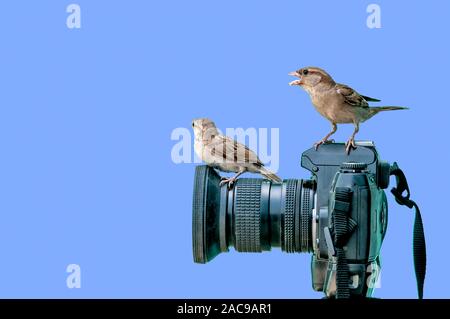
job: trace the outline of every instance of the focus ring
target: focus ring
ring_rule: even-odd
[[[304,186],[303,184],[302,191],[302,199],[300,217],[300,241],[301,245],[300,250],[302,252],[310,252],[310,239],[311,233],[310,235],[311,219],[310,215],[311,209],[311,189]]]
[[[261,187],[262,179],[246,179],[236,181],[235,192],[236,196],[235,201],[235,247],[238,252],[261,252],[260,225],[260,207]]]

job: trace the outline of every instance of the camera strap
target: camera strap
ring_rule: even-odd
[[[410,190],[405,175],[396,162],[394,162],[390,170],[390,175],[396,177],[396,187],[392,188],[390,192],[394,195],[396,202],[400,205],[404,205],[411,209],[415,207],[415,217],[413,229],[413,252],[415,273],[417,282],[418,296],[419,300],[423,298],[423,291],[426,272],[426,247],[423,224],[419,207],[414,201],[410,199]],[[405,196],[402,195],[406,192]]]
[[[329,249],[334,248],[332,254],[336,256],[337,261],[336,270],[336,299],[346,298],[350,298],[349,277],[349,272],[348,265],[344,248],[350,236],[356,227],[357,225],[355,221],[349,217],[350,208],[352,197],[352,192],[350,188],[344,187],[336,187],[334,202],[334,208],[332,212],[331,219],[332,228],[330,233],[333,237],[333,243],[329,243]]]

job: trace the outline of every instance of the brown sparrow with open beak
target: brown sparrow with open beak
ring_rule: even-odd
[[[312,103],[318,112],[332,123],[332,131],[326,135],[323,139],[314,144],[316,149],[322,144],[326,143],[330,137],[337,131],[337,124],[344,123],[353,123],[354,127],[354,131],[346,143],[346,151],[348,155],[350,150],[356,148],[354,139],[359,130],[359,124],[369,119],[376,114],[382,111],[408,109],[404,107],[393,106],[369,107],[368,102],[380,102],[380,100],[366,96],[361,95],[347,85],[336,83],[330,75],[325,71],[317,67],[305,67],[288,74],[300,78],[288,84],[294,86],[298,85],[309,93]]]

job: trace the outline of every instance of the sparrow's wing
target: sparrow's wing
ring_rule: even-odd
[[[368,104],[365,98],[359,94],[349,86],[342,84],[336,84],[336,91],[344,97],[346,103],[353,106],[358,107],[368,107]]]
[[[381,100],[374,98],[362,95],[361,95],[366,101],[371,102],[381,102]]]
[[[263,166],[263,163],[259,159],[255,153],[246,146],[226,136],[219,135],[214,137],[209,146],[213,152],[215,157],[220,160],[224,160],[229,161],[236,163],[252,163],[258,166]]]

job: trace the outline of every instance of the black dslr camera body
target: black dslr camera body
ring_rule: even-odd
[[[219,183],[221,178],[215,170],[207,166],[198,166],[196,170],[193,205],[193,247],[194,261],[198,263],[206,263],[222,252],[227,252],[232,245],[238,252],[258,252],[267,251],[274,247],[279,247],[286,252],[312,252],[311,270],[313,290],[324,292],[329,298],[371,297],[380,268],[379,254],[387,226],[388,215],[386,195],[384,191],[389,185],[390,165],[386,162],[381,161],[372,142],[362,142],[350,155],[346,154],[344,145],[335,143],[321,145],[317,151],[313,148],[302,153],[301,166],[313,173],[310,179],[287,179],[280,183],[273,183],[265,179],[247,178],[238,179],[235,185],[230,189],[225,185],[220,188]]]

